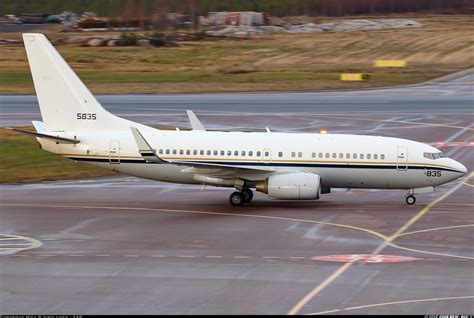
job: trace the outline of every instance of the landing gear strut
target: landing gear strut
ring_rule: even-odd
[[[229,198],[229,201],[232,206],[241,206],[244,204],[245,200],[244,194],[241,192],[236,191],[232,193]]]
[[[416,201],[416,199],[414,195],[408,195],[406,198],[406,203],[410,205],[413,205]]]

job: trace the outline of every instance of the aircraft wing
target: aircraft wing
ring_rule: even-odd
[[[195,170],[191,170],[183,169],[191,173],[201,173],[206,170],[206,174],[219,175],[226,175],[247,174],[267,172],[273,172],[276,170],[271,167],[249,167],[236,163],[236,165],[232,165],[216,162],[206,162],[194,160],[169,160],[161,158],[145,139],[138,129],[134,127],[131,127],[132,134],[138,146],[140,155],[147,161],[158,163],[166,163],[185,166],[194,168]]]

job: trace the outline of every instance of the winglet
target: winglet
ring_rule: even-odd
[[[161,163],[166,162],[159,158],[154,149],[152,149],[148,142],[144,139],[143,135],[140,133],[138,129],[134,127],[130,127],[134,138],[138,146],[140,155],[147,161]]]
[[[187,114],[193,130],[204,131],[206,130],[202,124],[196,116],[193,111],[189,110],[187,110]]]

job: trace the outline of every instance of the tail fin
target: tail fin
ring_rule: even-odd
[[[105,110],[95,98],[80,79],[43,34],[28,33],[23,35],[23,38],[38,100],[46,131],[74,131],[87,130],[100,128],[105,129],[107,125],[114,126],[111,122],[114,119],[120,119],[112,115]]]

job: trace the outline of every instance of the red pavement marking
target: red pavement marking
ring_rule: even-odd
[[[391,255],[375,254],[377,255],[369,254],[348,254],[346,255],[338,255],[316,256],[311,258],[312,260],[319,261],[325,261],[340,262],[351,263],[358,262],[371,264],[369,263],[384,263],[403,262],[407,261],[422,260],[419,258],[396,255]]]

